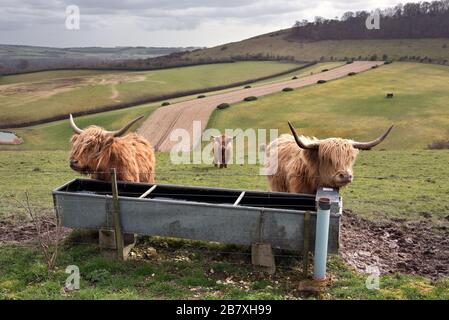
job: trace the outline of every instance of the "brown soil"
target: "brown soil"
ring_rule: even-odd
[[[172,147],[178,143],[170,141],[170,134],[173,129],[186,129],[191,135],[193,128],[193,120],[200,121],[202,129],[206,128],[209,118],[216,106],[222,103],[234,103],[242,101],[246,96],[261,96],[281,91],[285,87],[297,88],[309,85],[314,84],[319,80],[324,80],[328,81],[346,76],[351,72],[357,73],[371,69],[372,66],[383,64],[383,62],[373,61],[358,61],[324,72],[302,77],[298,79],[271,83],[247,89],[243,89],[214,95],[199,99],[190,100],[159,108],[153,112],[149,118],[143,123],[138,132],[150,141],[157,151],[170,151]],[[190,146],[186,147],[183,146],[182,151],[190,151]],[[193,146],[200,141],[192,141]]]
[[[378,267],[382,274],[398,272],[408,274],[419,275],[434,279],[449,275],[449,235],[447,231],[435,230],[429,222],[413,222],[397,221],[376,223],[360,218],[349,210],[345,210],[342,218],[341,241],[341,248],[340,253],[345,262],[361,272],[366,272],[368,267]]]
[[[37,227],[35,223],[29,220],[23,220],[19,221],[10,219],[4,219],[0,221],[0,244],[33,243],[37,241],[38,237]],[[40,229],[43,236],[45,236],[51,239],[56,237],[56,225],[54,220],[47,217],[43,216],[36,218]],[[62,231],[62,236],[68,235],[72,230],[64,227]]]

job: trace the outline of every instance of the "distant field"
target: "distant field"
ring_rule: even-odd
[[[287,120],[292,122],[302,134],[320,137],[338,136],[364,140],[376,137],[392,124],[396,126],[391,135],[378,149],[396,150],[411,149],[425,149],[428,144],[436,140],[449,139],[449,67],[414,63],[394,63],[352,77],[348,77],[320,85],[312,86],[286,93],[282,92],[263,97],[256,101],[236,104],[227,109],[214,112],[208,127],[220,128],[277,128],[282,132],[288,132]],[[386,92],[393,92],[396,96],[392,99],[385,99]]]
[[[67,119],[30,127],[17,129],[13,130],[23,139],[24,143],[20,145],[13,146],[7,145],[0,145],[0,150],[67,150],[70,146],[69,142],[73,132]],[[141,115],[147,116],[159,106],[152,103],[152,105],[147,105],[101,113],[79,117],[75,119],[78,126],[82,128],[92,125],[97,125],[105,128],[109,130],[114,130],[120,128],[133,119]],[[140,126],[142,122],[142,120],[130,129],[134,130]]]
[[[115,73],[119,73],[119,71],[112,71],[90,70],[59,70],[55,71],[48,71],[34,72],[17,75],[13,75],[0,77],[0,85],[15,84],[26,82],[38,82],[46,80],[53,80],[63,78],[90,76],[105,74]]]
[[[332,69],[336,68],[345,64],[345,62],[326,62],[322,63],[318,63],[309,67],[280,76],[275,77],[265,80],[254,83],[253,86],[281,81],[290,79],[294,76],[298,76],[299,77],[322,72],[322,70],[327,69]]]
[[[0,44],[0,60],[3,59],[60,59],[76,60],[89,59],[141,59],[169,54],[175,52],[183,51],[187,49],[194,49],[192,48],[170,47],[160,47],[96,47],[63,48],[32,46],[12,45],[6,45]]]
[[[221,59],[236,57],[244,57],[248,55],[253,56],[259,55],[264,56],[290,56],[300,61],[318,61],[321,59],[329,60],[332,58],[339,60],[346,58],[370,57],[376,54],[380,60],[385,53],[389,59],[398,59],[405,56],[418,56],[422,58],[426,57],[441,61],[449,60],[449,39],[408,39],[386,40],[342,40],[312,41],[297,41],[288,39],[289,28],[288,29],[257,36],[252,38],[215,47],[192,52],[187,55],[191,60],[208,58]]]
[[[297,64],[270,62],[240,62],[236,63],[207,65],[142,72],[64,71],[55,71],[3,77],[0,83],[0,125],[12,123],[35,121],[41,119],[74,112],[93,110],[106,106],[128,103],[141,99],[180,92],[230,84],[241,81],[254,79],[289,70],[299,65]]]
[[[0,145],[0,150],[66,150],[69,146],[68,142],[72,133],[67,120],[62,120],[13,130],[24,140],[23,144],[14,146],[6,145]],[[118,128],[134,117],[141,115],[147,116],[158,107],[160,106],[160,102],[156,102],[114,111],[104,112],[96,114],[78,117],[75,120],[83,127],[94,124],[110,129]],[[253,86],[257,86],[271,82],[289,79],[294,75],[301,76],[319,72],[324,69],[331,69],[340,66],[342,62],[333,62],[331,63],[320,63],[289,74],[254,83]],[[197,95],[187,96],[169,100],[172,103],[193,99],[197,99]],[[210,95],[232,91],[236,89],[227,89],[207,93]],[[55,76],[52,71],[49,76]]]

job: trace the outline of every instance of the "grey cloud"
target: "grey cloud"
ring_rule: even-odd
[[[72,41],[86,41],[77,45],[91,45],[94,37],[105,39],[114,39],[119,46],[124,42],[129,43],[131,34],[137,46],[147,40],[144,35],[148,32],[161,34],[161,40],[167,32],[179,32],[180,42],[184,43],[186,34],[190,35],[190,39],[195,39],[195,33],[202,39],[211,38],[210,42],[217,42],[214,38],[216,34],[223,35],[228,25],[233,40],[238,40],[242,37],[256,35],[259,27],[265,30],[274,30],[292,25],[296,19],[311,18],[315,15],[330,17],[339,16],[345,11],[375,8],[379,3],[391,5],[396,0],[338,0],[332,1],[320,0],[155,0],[0,0],[0,44],[3,38],[17,39],[19,44],[22,36],[23,41],[45,39],[46,43],[51,42],[57,45],[59,39],[62,44],[67,42],[67,33],[64,29],[65,9],[68,5],[79,5],[81,13],[81,29]],[[212,24],[223,26],[220,30],[209,30],[205,27]],[[192,43],[192,45],[205,45],[202,43]],[[234,32],[240,27],[242,32]],[[52,30],[51,40],[48,30]],[[250,35],[245,30],[252,30]]]

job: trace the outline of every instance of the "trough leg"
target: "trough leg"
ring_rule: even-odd
[[[263,243],[263,233],[265,218],[263,209],[260,214],[258,230],[258,242],[251,244],[251,261],[254,266],[270,274],[274,274],[276,270],[275,261],[273,253],[271,243]]]
[[[116,238],[116,234],[115,230],[101,229],[99,232],[99,246],[106,255],[115,258],[119,258],[120,253],[117,254],[117,240],[122,241],[122,246],[121,253],[124,260],[127,260],[130,252],[135,245],[136,241],[136,234],[126,233],[122,234],[121,240]]]
[[[251,261],[252,265],[261,270],[270,274],[274,274],[276,270],[275,262],[271,244],[267,243],[253,243],[251,247]]]

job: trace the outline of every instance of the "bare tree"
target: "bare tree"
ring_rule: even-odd
[[[29,197],[27,192],[25,192],[25,204],[17,200],[19,204],[23,207],[30,217],[35,227],[36,233],[36,238],[41,249],[44,257],[45,262],[47,265],[48,269],[53,270],[56,264],[59,248],[61,242],[63,237],[62,228],[58,222],[41,220],[38,219],[30,204]],[[54,224],[55,230],[52,232],[50,229],[50,225]]]

